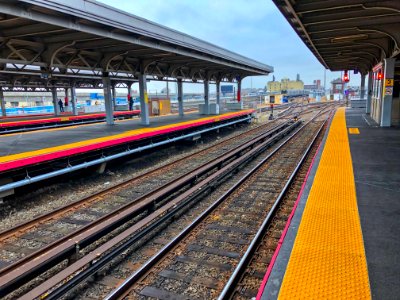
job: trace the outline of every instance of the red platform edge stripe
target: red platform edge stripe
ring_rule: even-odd
[[[70,115],[52,118],[44,119],[33,120],[19,121],[0,123],[0,128],[4,128],[20,126],[28,125],[43,124],[61,122],[72,121],[77,120],[92,119],[99,118],[103,118],[107,115],[104,113],[97,113],[99,114],[94,114],[74,116],[70,116]],[[140,114],[140,110],[134,110],[136,111],[122,112],[114,112],[114,116],[128,115],[132,115],[132,116]]]
[[[97,143],[79,147],[40,155],[2,163],[0,163],[0,172],[18,168],[60,158],[100,149],[125,143],[147,138],[172,132],[184,130],[186,129],[224,120],[244,115],[250,114],[254,111],[247,111],[245,112],[237,113],[233,115],[221,116],[217,119],[205,120],[188,124],[180,125],[170,128],[163,129],[126,137]]]

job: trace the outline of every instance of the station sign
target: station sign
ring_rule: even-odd
[[[394,86],[394,79],[385,79],[385,86]]]
[[[392,78],[386,78],[385,81],[385,96],[392,96],[393,94],[394,79]]]
[[[232,93],[234,92],[234,88],[233,85],[221,85],[221,91],[223,94]]]

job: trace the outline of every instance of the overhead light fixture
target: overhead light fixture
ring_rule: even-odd
[[[354,35],[349,35],[345,36],[337,37],[331,39],[331,43],[351,42],[353,42],[352,41],[368,39],[368,35],[366,34],[356,34]]]

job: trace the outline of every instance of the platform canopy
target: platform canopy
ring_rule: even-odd
[[[358,70],[364,75],[384,58],[388,58],[398,56],[400,52],[400,0],[273,0],[276,5],[303,41],[325,67],[333,71],[346,70]]]
[[[266,75],[273,71],[272,67],[180,32],[176,31],[122,11],[91,0],[0,0],[0,40],[1,44],[0,59],[0,84],[4,87],[22,87],[50,86],[67,87],[73,85],[79,87],[95,87],[100,84],[103,75],[106,71],[115,84],[134,82],[139,74],[148,74],[155,79],[178,78],[189,80],[232,81],[252,75]]]

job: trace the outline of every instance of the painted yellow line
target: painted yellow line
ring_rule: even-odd
[[[238,113],[227,113],[222,115],[209,117],[177,123],[170,124],[158,127],[137,129],[128,131],[118,134],[94,139],[86,140],[81,141],[63,145],[26,152],[5,156],[0,156],[0,163],[8,162],[30,157],[66,150],[72,149],[99,143],[122,138],[129,137],[153,131],[162,130],[184,125],[189,124],[195,123],[208,120],[214,120],[219,119],[224,116],[232,115],[236,115]],[[242,113],[243,111],[239,112]]]
[[[279,299],[371,299],[368,273],[357,203],[351,156],[347,132],[344,108],[340,108],[333,119],[327,139],[302,218],[299,229],[279,294]]]
[[[348,128],[349,134],[360,134],[360,132],[358,128]]]

